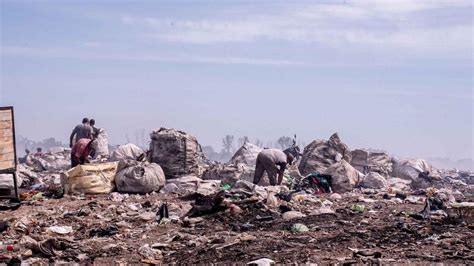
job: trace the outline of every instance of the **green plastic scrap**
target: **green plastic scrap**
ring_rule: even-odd
[[[309,230],[307,226],[303,224],[299,223],[294,224],[291,228],[291,231],[295,233],[308,232]]]
[[[38,193],[32,196],[32,201],[36,201],[42,199],[43,199],[43,193],[41,192]]]
[[[159,225],[165,225],[170,223],[172,221],[168,218],[163,218],[159,223]]]
[[[225,184],[221,186],[221,190],[226,191],[230,190],[231,189],[231,185],[229,184]]]
[[[288,187],[291,189],[289,190],[293,189],[293,188],[295,184],[295,178],[290,175],[286,174],[283,176],[286,178],[288,185]]]
[[[353,204],[351,208],[351,210],[357,212],[361,213],[365,211],[366,207],[364,205],[354,204]]]

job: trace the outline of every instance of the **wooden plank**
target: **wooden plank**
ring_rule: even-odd
[[[0,154],[0,161],[14,161],[14,153],[6,153],[4,154]]]
[[[16,160],[14,150],[14,135],[12,109],[8,109],[4,110],[0,110],[0,170],[12,169],[15,168],[15,162]]]
[[[10,111],[0,111],[0,120],[7,120],[11,121],[12,119],[12,115]]]
[[[0,139],[8,137],[8,138],[12,138],[13,136],[13,134],[12,130],[8,129],[10,130],[2,129],[4,130],[0,130]]]
[[[0,120],[0,130],[2,130],[7,129],[12,130],[12,124],[11,120],[3,121]]]
[[[12,147],[0,147],[0,154],[10,153],[14,153],[14,148]]]
[[[4,170],[14,168],[15,166],[14,162],[12,161],[8,161],[4,162],[0,162],[0,170]]]
[[[14,153],[12,152],[10,153],[8,153],[0,154],[0,161],[14,161]]]
[[[13,147],[13,139],[11,138],[7,138],[9,139],[2,139],[1,144],[0,142],[0,147]]]

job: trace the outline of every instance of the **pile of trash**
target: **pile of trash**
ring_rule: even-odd
[[[258,186],[252,183],[257,155],[262,149],[250,143],[244,143],[227,163],[211,162],[204,157],[197,139],[190,134],[179,130],[161,128],[151,134],[150,150],[146,151],[133,144],[123,145],[88,164],[70,168],[70,150],[60,148],[39,156],[33,155],[18,167],[23,206],[7,214],[0,212],[0,232],[3,244],[11,245],[11,253],[0,258],[0,262],[43,263],[48,260],[69,263],[142,263],[149,264],[170,263],[178,261],[191,264],[242,261],[256,263],[274,261],[278,263],[303,262],[354,263],[390,263],[412,259],[416,261],[444,261],[457,262],[471,259],[469,232],[474,226],[472,218],[474,188],[471,173],[439,171],[423,160],[398,160],[383,152],[359,149],[353,151],[334,133],[329,140],[315,140],[305,148],[301,161],[285,170],[283,185],[269,187],[267,177]],[[417,257],[422,247],[431,250],[437,257]]]
[[[195,137],[183,131],[166,128],[161,128],[151,133],[150,154],[150,161],[159,164],[163,169],[168,180],[169,179],[178,178],[185,175],[199,175],[203,173],[206,162],[201,146]]]
[[[166,128],[161,128],[151,133],[150,151],[146,151],[131,143],[119,146],[109,155],[103,154],[91,164],[70,170],[70,149],[60,148],[53,148],[48,153],[28,155],[25,160],[18,168],[18,178],[22,187],[37,191],[62,184],[66,193],[93,193],[109,193],[113,191],[141,193],[147,193],[160,190],[168,180],[191,176],[204,180],[219,180],[223,186],[233,186],[239,181],[253,182],[256,159],[262,149],[248,142],[244,143],[228,163],[212,162],[203,155],[200,144],[196,138],[187,132]],[[351,192],[355,189],[400,190],[425,189],[429,187],[458,187],[466,184],[459,175],[453,173],[443,178],[441,173],[423,160],[418,159],[402,160],[390,157],[387,153],[380,151],[358,149],[351,151],[335,132],[328,140],[316,140],[305,147],[301,160],[286,170],[283,184],[290,186],[306,182],[308,178],[320,175],[326,176],[331,179],[329,191],[339,193]],[[85,184],[67,185],[63,177],[70,177],[66,180],[80,180],[89,184],[90,188],[83,188]],[[265,175],[260,185],[267,186],[270,182]],[[464,180],[470,182],[469,176],[464,173]],[[106,131],[101,131],[102,136],[106,141]],[[99,189],[93,186],[104,186]],[[310,183],[314,183],[317,179],[313,179]]]
[[[299,165],[299,171],[304,175],[306,175],[316,171],[323,172],[332,165],[339,161],[344,160],[347,162],[351,162],[351,153],[347,145],[342,142],[339,137],[337,133],[334,133],[329,139],[328,141],[322,140],[315,140],[308,145],[304,148],[303,155],[301,161]]]
[[[363,174],[367,174],[371,172],[377,173],[385,177],[389,176],[392,171],[392,161],[389,155],[382,151],[373,151],[362,149],[356,149],[351,152],[352,157],[351,164],[355,168]]]

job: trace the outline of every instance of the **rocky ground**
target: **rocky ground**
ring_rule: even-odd
[[[472,263],[474,259],[474,231],[472,217],[450,210],[447,217],[434,212],[425,218],[417,214],[424,209],[424,196],[409,196],[404,199],[382,192],[366,190],[342,194],[325,194],[318,196],[303,194],[294,195],[290,202],[279,199],[276,203],[264,198],[253,196],[243,200],[229,194],[221,205],[226,206],[210,214],[192,218],[181,218],[191,209],[196,197],[192,196],[185,198],[170,194],[131,195],[114,193],[100,196],[66,196],[60,199],[39,199],[26,202],[17,210],[0,212],[0,220],[8,227],[0,228],[2,245],[12,244],[15,250],[7,252],[4,245],[0,257],[3,263],[23,262],[28,263],[71,262],[100,264],[107,263],[183,263],[190,264],[247,262],[267,258],[279,263],[414,263],[423,262]],[[157,222],[157,212],[164,202],[168,204],[169,218]],[[472,193],[467,192],[463,201],[472,201]],[[295,223],[305,225],[294,228]]]

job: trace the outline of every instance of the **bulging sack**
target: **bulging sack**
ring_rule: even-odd
[[[233,156],[230,161],[230,163],[237,164],[243,164],[254,167],[256,163],[256,160],[258,155],[262,150],[262,148],[250,143],[244,143],[237,151]]]
[[[138,157],[144,153],[144,150],[134,144],[130,143],[127,144],[123,145],[122,145],[112,152],[111,155],[110,160],[115,161],[127,160],[129,159],[136,160]]]
[[[96,155],[99,156],[104,156],[109,155],[108,142],[107,133],[104,129],[100,129],[99,133],[97,137],[98,145],[98,147],[96,151]]]
[[[302,175],[308,175],[314,172],[323,172],[332,165],[339,162],[343,159],[348,162],[351,162],[351,153],[347,145],[342,142],[336,132],[327,141],[323,140],[316,140],[311,143],[305,147],[301,161],[299,165],[299,170]]]
[[[361,149],[357,149],[351,152],[352,158],[351,165],[363,174],[367,174],[371,172],[375,172],[385,177],[389,176],[392,171],[392,162],[390,156],[386,153],[382,151],[373,151]]]
[[[116,186],[119,192],[135,193],[149,193],[155,191],[159,191],[164,185],[166,181],[164,173],[162,169],[159,165],[155,163],[131,161],[121,162],[120,171],[116,174],[115,179]],[[124,168],[122,164],[127,164]]]
[[[150,161],[158,164],[162,167],[167,179],[173,179],[188,175],[193,175],[200,176],[204,170],[205,158],[200,145],[195,137],[185,132],[174,129],[164,128],[160,128],[160,129],[152,132],[150,136],[151,137],[150,150],[151,154]]]
[[[112,192],[115,187],[114,180],[117,170],[118,164],[116,161],[111,163],[91,164],[83,165],[79,165],[61,174],[61,185],[63,186],[65,194],[79,193],[90,194],[104,194]]]

